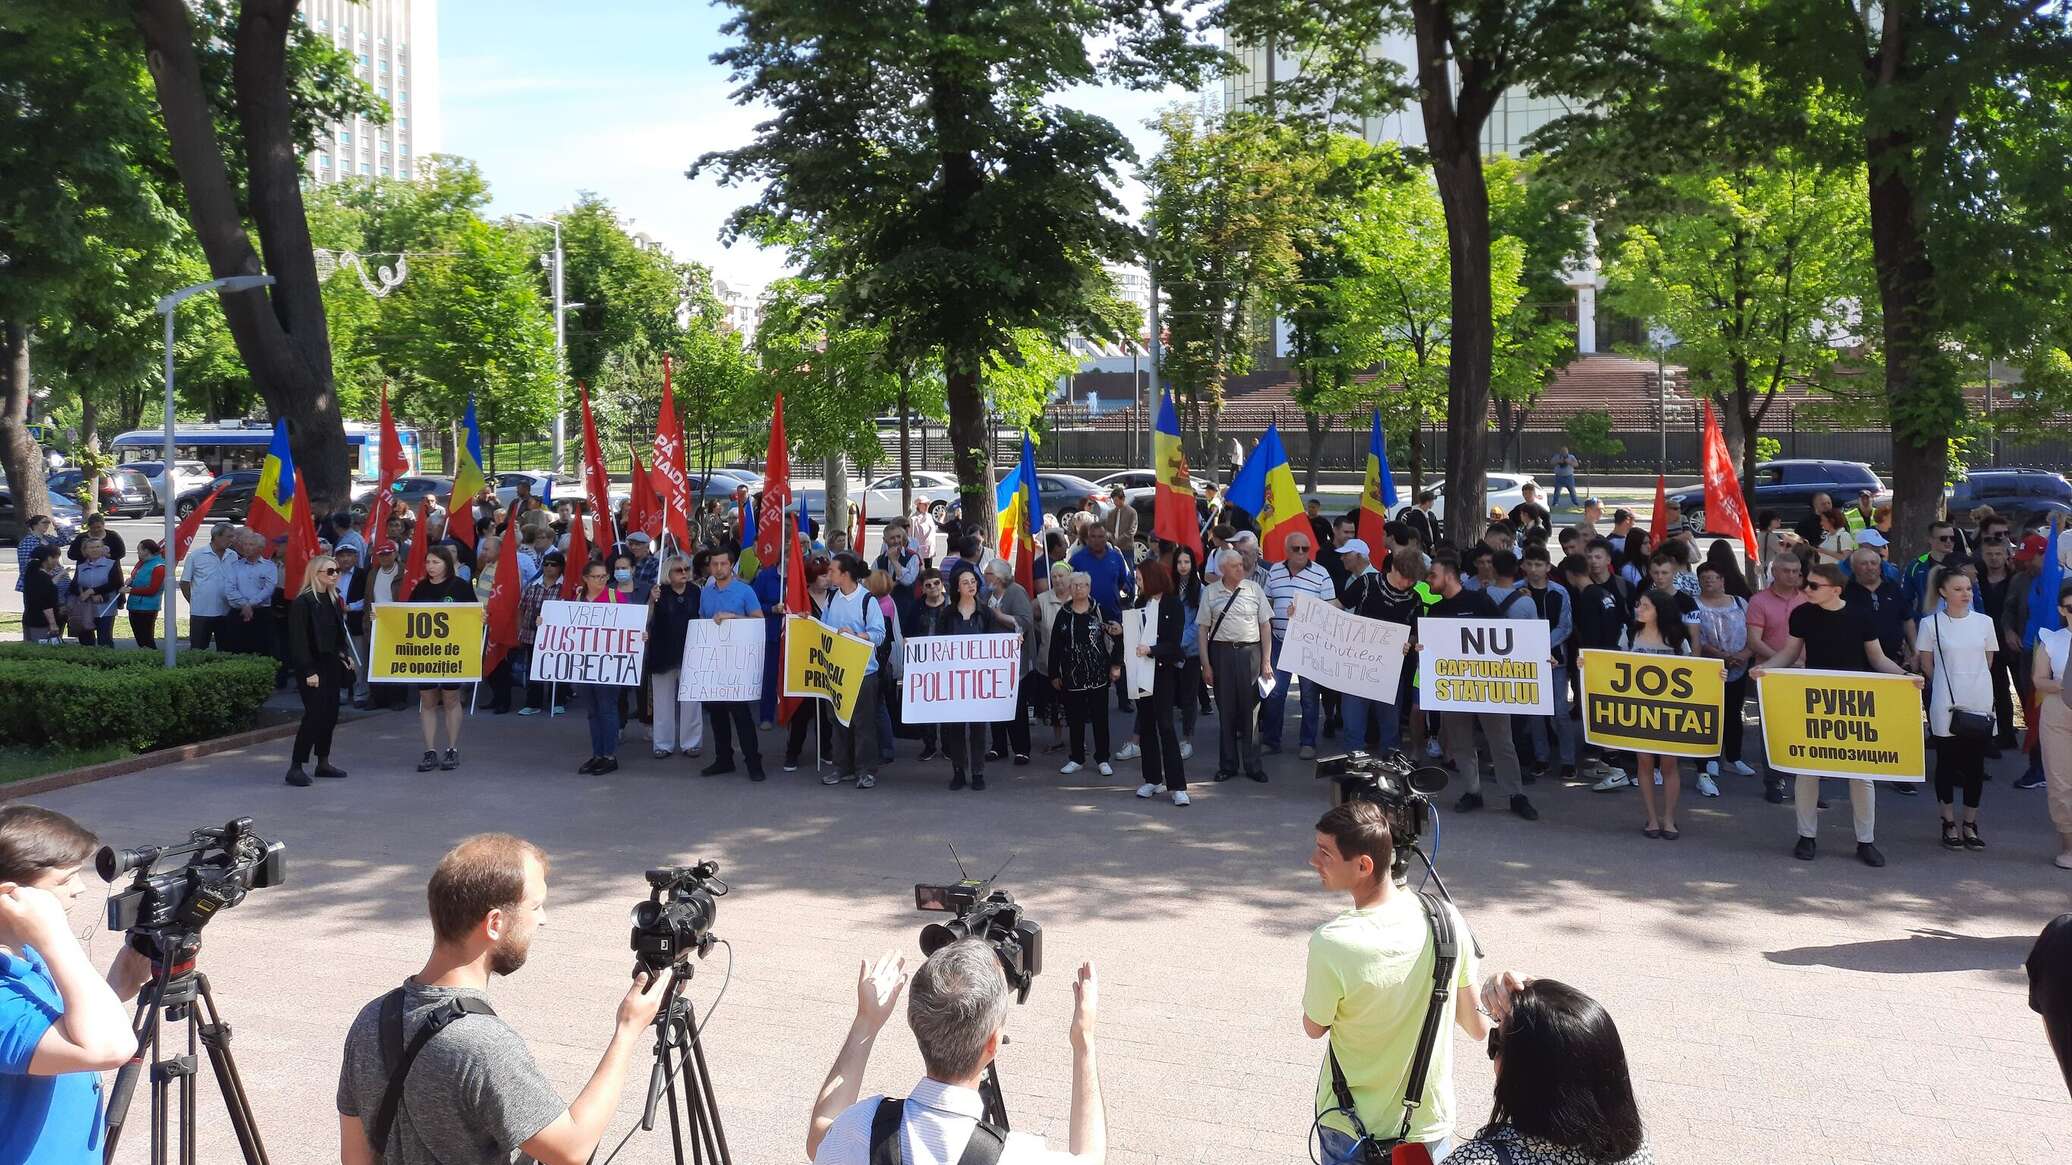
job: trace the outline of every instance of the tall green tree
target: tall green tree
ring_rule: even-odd
[[[585,192],[573,207],[559,213],[566,266],[564,292],[565,301],[584,305],[570,311],[566,320],[568,373],[578,380],[596,381],[607,357],[639,336],[653,352],[665,350],[679,331],[677,316],[687,277],[666,250],[636,238],[606,199]],[[538,229],[541,254],[552,248],[544,227]]]
[[[690,172],[715,171],[725,183],[762,182],[763,194],[734,219],[734,231],[789,226],[831,244],[800,255],[805,276],[828,283],[842,315],[884,331],[892,368],[941,360],[955,461],[966,516],[989,523],[994,502],[981,374],[988,354],[1009,350],[1015,330],[1031,327],[1059,339],[1076,329],[1101,335],[1099,263],[1133,257],[1138,242],[1112,189],[1119,167],[1134,160],[1128,141],[1107,120],[1060,104],[1062,90],[1103,81],[1145,87],[1194,79],[1214,56],[1164,0],[729,0],[731,46],[714,57],[737,81],[736,98],[772,110],[751,145],[699,158]]]
[[[1451,274],[1451,349],[1446,414],[1449,535],[1463,544],[1477,536],[1486,518],[1483,503],[1493,354],[1499,316],[1492,311],[1492,224],[1482,142],[1488,118],[1507,89],[1559,94],[1575,91],[1572,82],[1606,59],[1620,58],[1648,35],[1651,5],[1637,0],[1223,0],[1221,21],[1238,37],[1300,58],[1301,74],[1268,98],[1278,110],[1296,110],[1333,121],[1415,105],[1421,114],[1427,157],[1445,213]],[[1413,42],[1413,66],[1409,73],[1374,50],[1385,38],[1406,36]]]

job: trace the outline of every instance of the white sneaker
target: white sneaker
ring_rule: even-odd
[[[1194,753],[1194,748],[1190,741],[1184,741],[1180,742],[1179,753],[1182,759],[1190,759]]]
[[[1704,777],[1716,779],[1721,775],[1719,762],[1716,760],[1710,760],[1705,763],[1704,768]],[[1715,793],[1708,795],[1718,795]]]
[[[1433,759],[1440,759],[1443,755],[1441,744],[1436,738],[1428,738],[1425,745],[1425,751],[1427,756]]]
[[[1060,774],[1068,775],[1073,774],[1081,770],[1084,766],[1078,762],[1074,761],[1067,761],[1059,770]]]
[[[1590,787],[1593,792],[1607,792],[1633,786],[1634,782],[1622,769],[1610,768],[1602,778]]]
[[[1729,767],[1737,776],[1751,777],[1756,775],[1756,770],[1741,760],[1729,762]]]
[[[1696,782],[1698,791],[1704,797],[1716,798],[1720,796],[1720,792],[1714,778],[1708,775],[1701,775]]]
[[[1171,801],[1176,806],[1184,807],[1190,805],[1191,801],[1187,792],[1183,790],[1176,790],[1171,795]]]
[[[1100,774],[1105,777],[1114,775],[1112,767],[1109,762],[1098,762],[1097,768]]]
[[[1138,798],[1149,799],[1153,797],[1159,791],[1159,786],[1153,783],[1146,782],[1138,787],[1135,794]]]
[[[1138,744],[1131,742],[1124,745],[1113,754],[1113,759],[1117,761],[1136,759],[1141,756],[1141,750]]]

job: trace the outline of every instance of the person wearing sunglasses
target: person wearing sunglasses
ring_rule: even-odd
[[[294,741],[291,766],[284,778],[287,784],[304,788],[313,784],[312,775],[304,769],[313,752],[316,762],[314,777],[343,778],[348,774],[328,763],[338,716],[340,690],[357,668],[338,584],[341,571],[336,559],[326,554],[311,558],[301,590],[290,607],[287,623],[288,656],[303,704],[303,718]]]
[[[1808,573],[1805,588],[1809,601],[1790,612],[1787,642],[1750,675],[1758,680],[1770,671],[1801,666],[1817,670],[1870,672],[1907,677],[1918,688],[1924,685],[1923,677],[1907,673],[1881,648],[1876,627],[1865,610],[1847,605],[1843,595],[1849,577],[1835,564],[1820,564]],[[1883,867],[1886,858],[1874,843],[1875,811],[1875,785],[1868,779],[1849,780],[1857,858],[1870,867]],[[1798,834],[1794,857],[1808,862],[1815,859],[1820,778],[1801,774],[1796,778],[1794,795]]]
[[[1447,1158],[1448,1165],[1652,1165],[1654,1157],[1646,1141],[1621,1037],[1609,1013],[1599,1001],[1572,986],[1550,979],[1519,980],[1506,972],[1491,976],[1483,988],[1482,1004],[1494,1024],[1486,1043],[1496,1076],[1491,1118],[1475,1137],[1458,1146]]]
[[[2040,738],[2049,814],[2059,838],[2061,852],[2053,862],[2059,869],[2072,870],[2072,706],[2068,706],[2066,690],[2068,668],[2072,668],[2072,585],[2072,582],[2060,587],[2057,600],[2063,628],[2041,630],[2037,636],[2031,673],[2040,722]]]
[[[667,760],[680,745],[685,757],[701,756],[703,733],[702,706],[699,701],[679,699],[681,672],[689,623],[700,617],[700,594],[692,579],[691,563],[678,554],[660,560],[658,579],[649,590],[650,613],[645,666],[649,679],[653,714],[651,740],[654,760]]]
[[[1925,615],[1932,611],[1937,601],[1931,585],[1934,572],[1959,550],[1956,527],[1951,522],[1939,520],[1931,525],[1928,539],[1929,549],[1906,567],[1903,578],[1903,586],[1911,608],[1917,615]]]

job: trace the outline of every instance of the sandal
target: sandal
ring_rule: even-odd
[[[1666,828],[1661,831],[1661,836],[1663,840],[1674,841],[1680,839],[1680,831],[1673,828]]]
[[[1658,827],[1649,826],[1643,830],[1644,836],[1650,839],[1660,839],[1663,835],[1663,831]]]
[[[1945,849],[1954,850],[1960,850],[1964,848],[1964,843],[1958,836],[1955,822],[1946,820],[1941,822],[1941,844]]]

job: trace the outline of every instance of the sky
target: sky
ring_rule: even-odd
[[[784,256],[744,241],[725,248],[719,238],[728,214],[755,197],[753,189],[723,188],[710,176],[688,181],[683,173],[699,154],[749,143],[762,115],[731,101],[729,77],[709,59],[726,42],[720,31],[729,9],[692,0],[442,0],[439,17],[444,152],[475,159],[491,186],[491,214],[550,214],[589,190],[611,202],[633,229],[657,238],[681,259],[704,262],[723,280],[759,287],[784,274]],[[1108,118],[1130,137],[1142,158],[1155,152],[1155,136],[1146,124],[1165,105],[1194,98],[1178,89],[1159,94],[1102,88],[1072,91],[1062,101]],[[1142,192],[1132,180],[1120,192],[1132,215],[1141,211]]]

